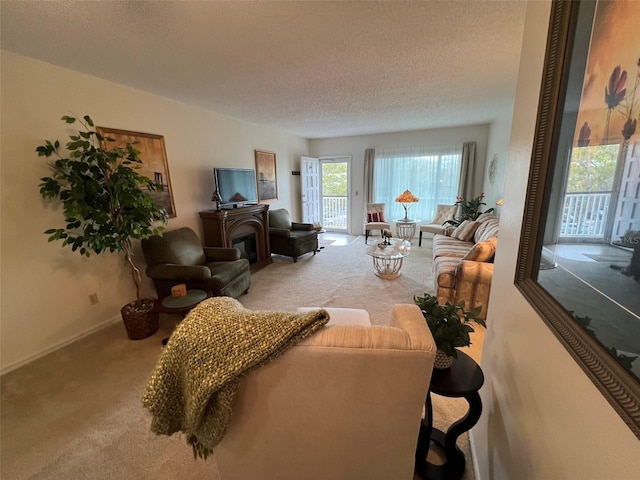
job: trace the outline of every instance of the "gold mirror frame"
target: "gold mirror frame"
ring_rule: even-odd
[[[547,206],[549,201],[553,171],[553,156],[557,147],[562,117],[562,108],[567,90],[568,72],[576,29],[579,2],[557,0],[552,3],[549,29],[532,156],[519,250],[519,260],[516,270],[515,285],[542,318],[588,376],[638,438],[640,438],[640,383],[575,321],[574,317],[547,292],[537,281],[537,273],[540,262]]]

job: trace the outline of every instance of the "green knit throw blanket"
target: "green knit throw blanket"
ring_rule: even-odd
[[[175,330],[156,364],[142,399],[143,406],[152,413],[151,429],[155,434],[171,435],[179,431],[185,433],[194,451],[194,456],[207,457],[223,437],[230,421],[232,410],[232,403],[240,378],[256,368],[274,359],[289,348],[318,330],[328,322],[329,316],[325,310],[303,313],[260,311],[247,310],[235,299],[228,297],[216,297],[204,301],[191,311]]]

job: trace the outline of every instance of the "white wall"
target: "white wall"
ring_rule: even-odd
[[[503,198],[509,146],[509,141],[512,119],[512,110],[502,112],[502,115],[492,122],[489,135],[489,139],[487,149],[487,156],[483,182],[483,190],[485,194],[485,201],[486,205],[485,209],[494,208],[496,215],[500,216],[502,208],[495,203],[500,199]],[[497,165],[495,179],[491,185],[489,173],[490,163],[495,156]]]
[[[188,226],[202,234],[198,211],[213,208],[210,200],[213,189],[212,167],[219,166],[254,167],[254,148],[276,152],[279,200],[270,204],[271,208],[287,207],[295,219],[300,219],[299,177],[291,177],[291,170],[299,170],[299,157],[308,153],[307,140],[266,127],[254,125],[21,56],[2,50],[1,93],[1,161],[1,347],[0,364],[3,372],[74,339],[83,334],[119,317],[119,308],[136,297],[132,281],[120,255],[107,254],[86,259],[57,243],[48,244],[45,229],[63,225],[60,207],[41,200],[38,190],[39,179],[49,174],[45,158],[36,156],[35,148],[46,139],[66,142],[72,130],[58,120],[64,114],[90,115],[99,126],[164,135],[177,216],[171,219],[167,229]],[[88,294],[98,293],[99,303],[89,307]],[[147,280],[144,293],[151,295],[154,291]]]
[[[549,2],[533,1],[528,4],[523,46],[508,158],[499,243],[496,259],[482,359],[485,381],[481,394],[484,407],[480,421],[472,431],[472,442],[480,480],[568,479],[597,480],[606,479],[629,480],[638,478],[640,470],[640,442],[595,387],[541,319],[514,286],[514,278],[536,117],[550,6]]]
[[[382,148],[420,145],[437,146],[453,145],[476,141],[476,159],[478,171],[482,172],[485,168],[485,162],[489,132],[489,125],[476,125],[472,126],[414,131],[405,132],[309,140],[310,155],[316,157],[336,157],[351,156],[351,209],[350,225],[349,232],[356,235],[363,234],[365,211],[365,200],[363,196],[364,186],[364,160],[365,150],[369,148],[378,149]]]

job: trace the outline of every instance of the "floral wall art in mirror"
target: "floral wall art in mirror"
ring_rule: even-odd
[[[640,438],[640,282],[640,133],[637,129],[640,108],[640,2],[610,1],[555,1],[552,7],[537,121],[515,284],[635,434]]]
[[[176,213],[169,172],[168,163],[164,139],[162,135],[151,134],[104,127],[97,127],[98,132],[106,138],[113,139],[113,142],[101,142],[106,150],[125,143],[132,143],[143,161],[138,172],[162,187],[150,192],[155,203],[164,208],[170,218],[176,217]]]

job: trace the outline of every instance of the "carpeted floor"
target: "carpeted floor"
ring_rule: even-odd
[[[567,309],[579,316],[588,316],[592,320],[590,325],[599,341],[608,347],[638,355],[637,341],[640,337],[640,283],[632,277],[621,274],[619,270],[613,269],[611,265],[628,266],[632,253],[605,245],[579,245],[561,244],[555,256],[556,268],[540,271],[538,282],[549,292]],[[593,252],[585,251],[590,248]]]
[[[128,341],[122,323],[114,324],[51,354],[1,377],[0,477],[5,480],[42,479],[52,480],[107,479],[218,479],[214,458],[195,461],[183,436],[157,437],[149,432],[150,418],[141,405],[141,394],[161,350],[161,339],[169,335],[177,317],[162,315],[160,331],[152,337],[138,341]],[[401,277],[395,280],[384,280],[374,276],[371,258],[365,254],[364,237],[345,241],[327,239],[318,253],[300,258],[295,265],[289,258],[274,256],[274,263],[254,274],[250,293],[238,299],[249,309],[293,310],[299,306],[337,306],[367,309],[374,324],[388,324],[391,306],[396,303],[412,303],[414,295],[432,291],[431,256],[430,241],[424,242],[420,249],[415,241],[411,253],[405,260]],[[444,398],[434,395],[434,426],[444,430],[467,411],[465,400]],[[469,461],[463,480],[474,480],[467,433],[457,442]],[[463,349],[479,362],[484,329],[478,326],[471,348]]]

